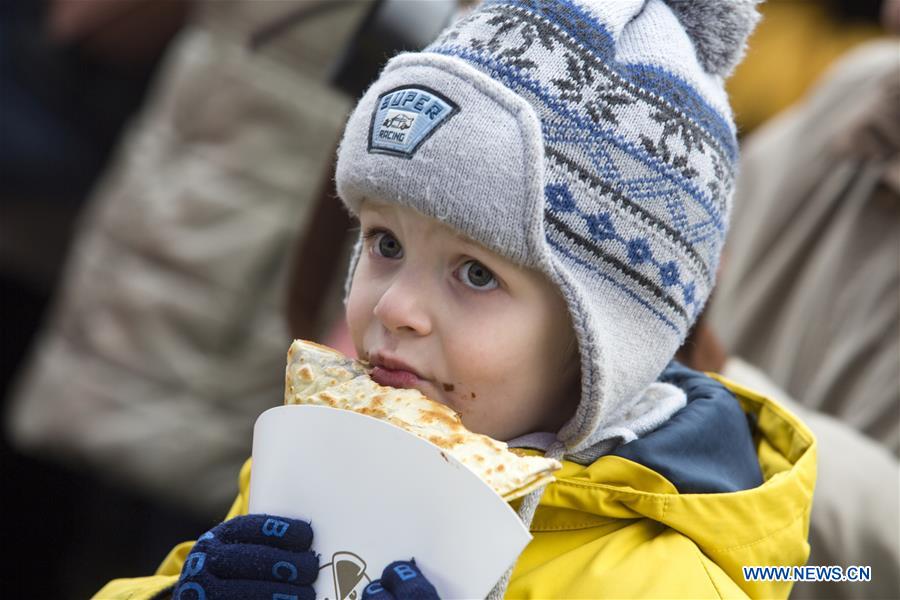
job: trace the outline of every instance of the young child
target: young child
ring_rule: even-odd
[[[361,222],[361,238],[351,261],[346,318],[358,354],[376,366],[373,378],[383,384],[415,388],[458,411],[468,429],[565,461],[557,480],[516,505],[535,538],[492,592],[492,597],[787,597],[791,583],[745,579],[743,566],[802,565],[808,555],[807,530],[815,472],[815,444],[810,432],[791,415],[764,397],[670,363],[710,293],[727,224],[738,147],[723,84],[756,20],[755,1],[619,0],[496,0],[480,5],[422,52],[394,57],[348,119],[335,173],[341,198]],[[307,523],[247,513],[248,462],[241,474],[239,496],[226,522],[193,543],[177,546],[152,578],[112,581],[98,598],[149,598],[173,590],[175,598],[309,597],[318,564]],[[365,597],[435,597],[424,575],[405,562],[366,589]]]

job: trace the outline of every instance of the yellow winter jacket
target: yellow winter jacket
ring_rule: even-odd
[[[816,469],[814,436],[797,418],[771,400],[717,377],[739,399],[728,419],[716,415],[729,401],[715,398],[690,403],[696,418],[692,421],[674,418],[667,432],[645,437],[653,455],[644,465],[638,440],[620,447],[631,451],[603,456],[587,467],[566,460],[555,482],[547,487],[530,529],[534,537],[518,559],[507,593],[508,598],[787,598],[791,585],[787,582],[744,581],[742,566],[803,565],[808,557],[808,529]],[[186,542],[172,549],[153,577],[113,580],[94,597],[100,600],[168,598],[194,542]],[[250,465],[248,460],[240,474],[240,492],[227,518],[247,514]],[[735,472],[755,470],[760,482],[752,488],[712,493],[708,490],[741,484]],[[730,459],[733,446],[740,446],[741,430],[746,428],[752,469]],[[664,449],[675,440],[678,448],[671,452]],[[685,450],[683,445],[695,442],[694,448]]]

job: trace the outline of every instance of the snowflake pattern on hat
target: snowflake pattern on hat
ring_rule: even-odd
[[[684,335],[702,308],[696,289],[711,289],[726,228],[726,207],[723,197],[731,194],[733,173],[722,166],[732,164],[738,152],[733,127],[688,84],[654,66],[619,64],[615,57],[616,45],[611,33],[581,7],[568,1],[494,0],[460,22],[429,46],[428,51],[464,59],[530,101],[541,120],[548,170],[546,219],[548,244],[598,274],[613,279],[622,290],[678,334]],[[616,223],[626,221],[623,231],[635,232],[619,235]],[[656,238],[661,234],[668,238],[663,249]],[[580,183],[574,190],[566,183],[574,179]]]

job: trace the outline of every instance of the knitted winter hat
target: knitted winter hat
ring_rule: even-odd
[[[756,0],[488,0],[449,28],[424,51],[396,56],[364,95],[349,120],[339,151],[336,176],[339,195],[354,214],[365,197],[396,202],[442,221],[516,263],[542,271],[559,286],[567,302],[579,341],[583,395],[574,417],[557,434],[570,454],[582,453],[610,438],[634,413],[642,391],[658,377],[684,339],[711,291],[727,226],[737,154],[735,131],[722,81],[741,57],[746,38],[757,20]]]

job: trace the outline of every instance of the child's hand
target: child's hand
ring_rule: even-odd
[[[293,598],[299,600],[315,600],[315,594],[312,585],[318,575],[319,559],[310,549],[313,534],[309,524],[299,520],[257,514],[237,517],[220,524],[199,538],[186,560],[172,600],[240,600],[252,598]]]
[[[424,576],[416,565],[414,560],[407,561],[397,561],[390,564],[384,569],[381,579],[371,582],[363,591],[362,600],[405,600],[409,599],[424,600],[439,600],[439,596],[433,586]]]

